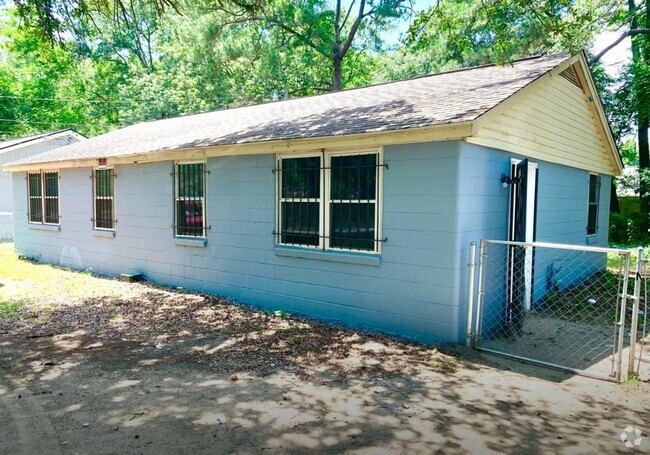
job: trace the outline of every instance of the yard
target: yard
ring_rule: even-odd
[[[207,295],[143,284],[130,284],[17,259],[9,244],[0,244],[0,453],[365,453],[635,453],[650,453],[650,384],[637,382],[615,385],[482,355],[460,348],[433,348],[302,320],[279,312],[260,312]],[[631,424],[643,431],[641,446],[627,450],[620,434]]]

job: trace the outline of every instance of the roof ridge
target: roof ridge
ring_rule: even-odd
[[[62,133],[68,131],[75,131],[71,128],[67,128],[65,129],[37,134],[29,136],[25,136],[16,138],[3,140],[0,144],[0,151],[23,144],[24,144],[40,139]],[[1,144],[6,142],[11,142],[11,144],[4,146]]]
[[[374,84],[348,88],[337,91],[331,91],[275,101],[266,101],[239,106],[228,107],[200,112],[184,114],[173,117],[158,119],[151,119],[125,126],[126,128],[141,124],[169,120],[177,118],[183,118],[202,115],[217,112],[229,111],[260,106],[275,105],[292,102],[299,100],[311,99],[323,96],[328,96],[372,88],[418,80],[456,73],[499,66],[514,65],[516,63],[548,57],[558,57],[563,56],[570,57],[569,53],[564,52],[555,54],[540,54],[524,57],[506,62],[504,65],[500,65],[496,63],[491,63],[469,67],[459,68],[426,75],[415,76],[403,79],[382,82]]]

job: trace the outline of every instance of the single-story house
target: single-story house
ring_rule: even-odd
[[[483,238],[607,245],[610,181],[623,168],[584,54],[530,57],[504,66],[483,66],[333,93],[142,123],[9,164],[5,170],[13,173],[16,212],[27,215],[17,218],[15,248],[20,254],[49,263],[59,263],[110,275],[141,272],[153,282],[214,293],[249,304],[426,341],[464,341],[468,251],[470,242]],[[515,186],[526,210],[510,214],[509,203]]]
[[[71,129],[45,133],[0,142],[0,241],[10,241],[13,237],[13,188],[12,177],[10,173],[1,171],[1,167],[7,163],[30,157],[50,150],[83,140],[87,138]]]

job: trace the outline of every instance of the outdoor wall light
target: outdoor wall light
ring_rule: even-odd
[[[512,178],[504,173],[502,173],[500,178],[502,185],[503,189],[508,187],[508,185],[515,184],[519,183],[520,179],[521,178]]]

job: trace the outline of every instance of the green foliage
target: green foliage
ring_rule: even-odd
[[[648,232],[644,230],[642,216],[640,212],[633,212],[625,215],[617,213],[611,212],[610,217],[609,239],[610,243],[618,245],[629,245],[634,246],[650,244],[650,236]]]
[[[626,166],[637,166],[639,162],[638,152],[635,140],[632,138],[628,137],[622,145],[620,146],[619,150],[623,161]]]

